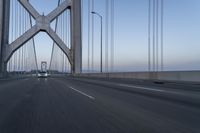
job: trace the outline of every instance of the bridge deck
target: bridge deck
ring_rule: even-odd
[[[108,81],[104,79],[100,80],[95,79],[77,78],[62,78],[64,77],[54,78],[52,77],[47,79],[27,78],[16,80],[0,80],[0,133],[65,133],[69,132],[80,133],[84,132],[89,133],[126,133],[130,132],[149,133],[170,133],[168,132],[196,133],[200,132],[199,124],[200,122],[200,94],[199,85],[174,85],[173,89],[170,84],[155,84],[143,82],[134,82],[114,80]]]

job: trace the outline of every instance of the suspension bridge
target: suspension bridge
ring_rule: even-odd
[[[56,0],[56,8],[47,14],[39,12],[32,4],[31,0],[0,0],[0,133],[64,133],[68,132],[73,133],[85,132],[90,133],[133,133],[137,132],[142,133],[167,133],[171,132],[192,133],[199,133],[200,111],[200,72],[192,70],[190,71],[165,71],[164,47],[164,0],[147,0],[147,55],[147,70],[143,72],[115,72],[116,59],[115,46],[116,2],[115,0],[104,0],[103,13],[99,13],[95,6],[98,2],[94,0]],[[44,32],[53,40],[51,53],[49,61],[42,61],[38,58],[35,38],[40,32]],[[96,18],[102,24],[99,28],[101,33],[95,34]],[[37,76],[40,71],[46,71],[50,76],[45,78],[41,78]],[[96,47],[95,36],[100,35],[100,46]],[[96,60],[97,50],[100,55]],[[82,44],[86,41],[86,45]]]

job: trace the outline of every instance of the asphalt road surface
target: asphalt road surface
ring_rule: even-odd
[[[13,80],[0,80],[0,133],[200,133],[200,85],[195,84],[157,83],[157,84],[148,82],[117,80],[78,78],[51,77],[46,79],[28,78]]]

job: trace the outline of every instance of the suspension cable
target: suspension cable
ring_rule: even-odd
[[[55,42],[53,42],[53,46],[52,49],[50,62],[49,69],[50,70],[52,66],[52,62],[55,48]],[[55,32],[57,32],[58,22],[58,17],[56,17],[55,28]],[[59,6],[61,2],[61,0],[58,0],[58,2],[57,6]]]
[[[34,58],[36,65],[36,69],[38,72],[38,66],[36,53],[35,40],[33,37],[32,39],[34,52]],[[29,15],[31,29],[33,25],[32,23],[32,19],[30,14]]]
[[[115,20],[114,22],[115,16],[115,5],[114,0],[111,0],[111,72],[115,71],[114,70],[114,48],[115,50],[114,43],[114,30],[115,22],[114,24]]]
[[[18,1],[14,0],[15,4],[14,2],[15,7],[14,5],[15,9],[14,7],[15,19],[16,20],[12,22],[15,22],[14,26],[15,24],[14,28],[15,26],[14,33],[15,36],[13,36],[14,39],[13,40],[16,38],[17,32],[16,33],[17,27],[17,10],[16,6],[17,8],[16,4],[17,6],[17,2]],[[16,51],[14,54],[14,70],[16,73],[16,68],[17,70],[16,66],[17,67],[16,65],[17,63],[16,60],[17,60]]]
[[[156,71],[158,71],[159,67],[159,56],[158,58],[159,54],[159,50],[158,52],[159,48],[159,26],[158,28],[159,22],[159,17],[158,19],[159,15],[159,0],[156,0]]]
[[[91,14],[91,0],[88,0],[88,71],[90,71],[90,34],[91,20],[91,16],[90,18]]]
[[[149,0],[148,13],[148,70],[150,73],[151,69],[151,6],[152,0]]]
[[[17,21],[18,22],[17,25],[18,23],[17,27],[18,25],[17,32],[17,37],[19,37],[20,31],[20,27],[19,20],[20,22],[19,15],[19,2],[17,5],[17,15],[18,16],[17,19],[18,17]],[[17,50],[18,54],[18,73],[20,70],[20,53],[19,49]]]
[[[153,0],[153,71],[155,71],[155,0]]]
[[[163,46],[164,48],[163,43],[163,26],[164,12],[164,0],[161,0],[161,71],[165,70],[164,69],[164,63],[163,59],[164,61],[164,56],[163,51],[164,53],[163,49],[164,51]]]
[[[94,15],[92,15],[92,71],[94,71]],[[92,8],[91,6],[93,12],[94,10],[94,0],[92,0]]]
[[[109,40],[108,36],[109,28],[108,30],[109,25],[108,27],[109,21],[109,1],[107,0],[105,0],[105,17],[106,15],[105,20],[105,72],[108,72],[108,49],[109,47],[108,38]]]

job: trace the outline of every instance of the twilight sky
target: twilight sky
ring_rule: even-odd
[[[200,9],[200,0],[164,0],[164,70],[199,70],[200,68]],[[146,71],[148,68],[148,6],[148,0],[115,0],[115,67],[115,71]],[[39,62],[43,60],[49,61],[52,47],[52,41],[45,33],[41,33],[36,36],[36,49],[38,61]],[[88,21],[87,11],[88,0],[83,0],[83,70],[87,69],[87,65],[88,29],[87,25]],[[57,0],[30,0],[34,7],[41,13],[47,14],[57,6]],[[94,40],[95,56],[94,54],[95,69],[98,70],[99,68],[99,41],[100,43],[99,36],[100,30],[99,23],[99,19],[95,16],[95,30]],[[100,13],[105,18],[105,0],[95,0],[95,11]],[[104,27],[103,32],[105,33],[105,26]],[[102,35],[104,35],[103,40],[105,39],[105,34]]]

